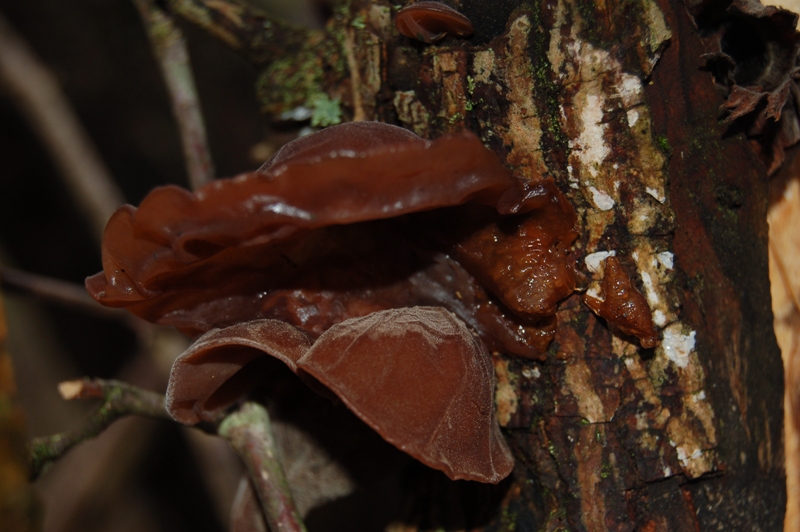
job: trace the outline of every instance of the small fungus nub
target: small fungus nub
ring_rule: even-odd
[[[603,277],[601,284],[603,295],[602,300],[586,293],[583,297],[584,303],[597,315],[607,320],[612,329],[616,328],[625,334],[637,337],[640,341],[642,347],[647,349],[655,347],[659,342],[659,336],[654,325],[651,311],[644,296],[633,284],[631,280],[623,270],[619,260],[616,256],[609,256],[605,261]]]
[[[440,40],[449,34],[458,37],[467,37],[473,34],[474,30],[472,22],[465,16],[444,3],[435,1],[421,1],[401,9],[396,15],[396,27],[401,34],[430,44]]]

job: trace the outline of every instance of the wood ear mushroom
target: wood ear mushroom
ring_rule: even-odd
[[[103,240],[103,271],[85,281],[89,293],[103,305],[122,307],[151,322],[173,325],[192,335],[204,334],[175,364],[170,384],[170,408],[176,419],[189,424],[214,417],[258,383],[258,376],[242,370],[266,353],[281,360],[307,382],[336,394],[361,418],[399,448],[454,477],[498,483],[513,465],[494,417],[492,402],[493,374],[486,349],[541,359],[555,332],[554,306],[576,288],[570,248],[576,236],[574,210],[552,181],[521,182],[471,133],[466,131],[427,141],[399,127],[376,123],[354,123],[335,126],[286,145],[258,171],[211,183],[194,193],[172,186],[155,189],[138,208],[125,205],[110,219]],[[456,395],[465,386],[482,397],[464,396],[464,408],[472,413],[455,424],[444,406],[423,421],[410,413],[428,408],[413,402],[419,392],[431,398]],[[436,444],[430,449],[415,435],[409,442],[396,436],[395,423],[410,435],[417,424],[436,434]],[[381,402],[414,405],[410,410],[371,412]],[[482,457],[457,458],[458,447],[480,446]],[[393,355],[380,361],[385,371],[354,369],[377,363],[373,353]],[[369,396],[374,381],[385,397]],[[418,369],[412,379],[403,365]],[[469,436],[450,427],[463,426]],[[355,367],[341,374],[338,366]],[[346,347],[332,349],[347,338]]]
[[[494,380],[490,355],[462,322],[446,310],[438,307],[414,307],[381,311],[334,325],[312,344],[293,326],[274,320],[258,320],[212,331],[203,336],[175,362],[170,379],[167,407],[174,418],[187,424],[213,419],[249,388],[247,365],[266,355],[278,358],[302,377],[312,377],[341,399],[345,405],[389,442],[429,466],[443,471],[451,478],[497,483],[508,475],[513,467],[513,458],[499,430],[493,408]]]
[[[474,30],[472,22],[462,14],[444,3],[433,1],[420,1],[401,9],[396,15],[396,26],[399,32],[404,36],[416,39],[429,44],[439,41],[449,34],[458,37],[467,37],[473,34]]]

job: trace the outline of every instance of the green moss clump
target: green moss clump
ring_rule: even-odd
[[[265,113],[275,116],[300,106],[306,105],[311,96],[322,92],[322,69],[321,62],[315,54],[301,53],[294,57],[282,59],[274,62],[260,75],[256,85],[257,96]]]
[[[671,156],[673,150],[666,136],[661,135],[656,138],[656,142],[659,148],[667,157]]]
[[[318,93],[311,96],[308,101],[308,105],[312,110],[311,125],[315,127],[325,127],[341,123],[342,112],[341,111],[339,99],[330,99],[326,93]]]

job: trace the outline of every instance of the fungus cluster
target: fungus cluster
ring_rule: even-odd
[[[103,271],[87,279],[87,291],[103,305],[125,308],[151,322],[172,325],[200,338],[174,364],[168,390],[169,411],[185,424],[215,418],[259,383],[260,373],[247,371],[262,356],[278,358],[315,390],[335,396],[392,444],[452,478],[496,483],[509,474],[514,463],[498,427],[493,408],[494,379],[489,349],[540,359],[553,336],[555,305],[575,290],[575,274],[569,248],[576,237],[574,209],[552,181],[520,182],[473,134],[466,131],[427,141],[395,125],[362,122],[335,126],[287,144],[258,171],[212,183],[193,193],[171,186],[155,189],[138,208],[124,205],[108,222],[102,246]]]

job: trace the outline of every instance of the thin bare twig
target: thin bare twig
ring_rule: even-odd
[[[167,7],[174,13],[206,31],[246,57],[254,66],[263,67],[276,60],[293,57],[305,47],[312,46],[322,40],[324,32],[297,27],[262,12],[245,1],[237,0],[166,0]]]
[[[92,224],[95,236],[99,238],[102,234],[108,219],[117,207],[124,203],[124,198],[112,179],[108,170],[70,104],[61,91],[57,81],[0,13],[0,83],[4,84],[15,99],[22,112],[51,154],[76,202]]]
[[[291,492],[285,474],[278,458],[276,443],[269,416],[265,408],[257,403],[246,402],[236,411],[226,417],[219,425],[218,433],[228,439],[245,464],[263,510],[270,530],[274,532],[305,532],[306,528],[292,498]]]
[[[189,60],[188,49],[182,32],[171,16],[160,8],[151,0],[133,0],[139,11],[171,97],[172,109],[179,127],[190,186],[195,190],[214,179],[214,167],[208,145],[207,136],[198,96]]]
[[[0,288],[8,291],[33,296],[87,312],[98,316],[127,319],[129,315],[123,311],[102,306],[90,297],[83,286],[6,267],[0,267]]]
[[[54,462],[60,458],[78,443],[97,436],[117,419],[129,415],[138,415],[173,421],[166,411],[162,394],[146,390],[116,380],[82,379],[60,383],[59,390],[65,400],[95,398],[104,399],[103,404],[93,413],[83,427],[62,433],[44,437],[34,438],[29,445],[30,452],[31,474],[33,479],[37,478]]]

